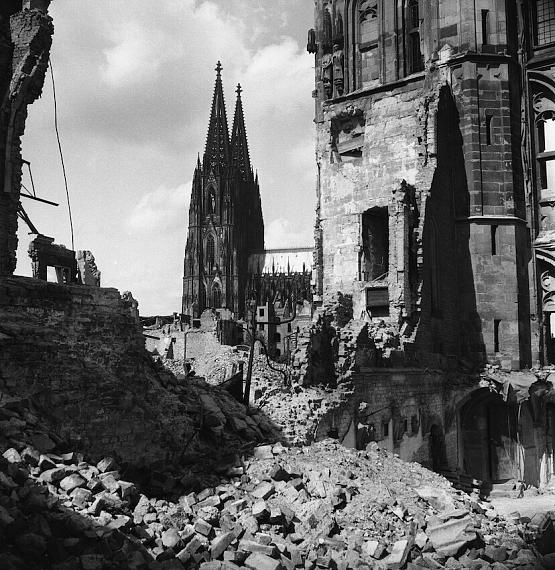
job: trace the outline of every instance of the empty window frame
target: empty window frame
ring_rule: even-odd
[[[489,40],[489,10],[485,9],[481,9],[481,21],[482,41],[482,45],[489,45],[490,41]]]
[[[362,249],[361,272],[361,280],[369,282],[380,281],[386,281],[389,271],[389,216],[387,207],[376,207],[368,210],[362,214]]]
[[[420,25],[419,4],[418,0],[408,0],[406,7],[405,24],[406,22],[407,62],[407,70],[408,74],[412,74],[424,70],[424,63],[420,45]]]

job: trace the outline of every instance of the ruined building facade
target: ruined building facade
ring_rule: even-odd
[[[47,12],[51,0],[6,0],[0,6],[0,130],[4,135],[0,140],[0,275],[12,275],[16,266],[17,234],[17,218],[22,213],[20,201],[21,175],[22,170],[21,141],[27,116],[27,106],[35,101],[41,94],[47,68],[53,32],[52,21]]]
[[[399,389],[394,416],[423,440],[404,443],[422,453],[432,425],[445,432],[451,447],[462,450],[450,463],[492,481],[506,474],[501,456],[508,450],[476,441],[515,439],[501,425],[493,427],[500,433],[469,433],[497,416],[506,418],[503,400],[492,402],[477,384],[456,394],[448,376],[494,364],[509,372],[555,362],[555,303],[555,212],[555,3],[551,0],[315,0],[315,28],[309,32],[308,48],[316,61],[315,117],[317,133],[318,196],[315,257],[316,295],[326,307],[339,293],[352,299],[353,318],[383,323],[394,339],[391,360],[380,365],[393,369],[388,381]],[[549,479],[552,469],[551,434],[545,439],[555,416],[538,418],[529,408],[516,430],[528,424],[526,469],[528,479]],[[367,394],[379,409],[381,378],[369,369]],[[389,418],[374,418],[377,440],[387,440]],[[424,395],[435,402],[435,420],[420,423],[426,407]],[[404,440],[402,428],[390,442],[397,450]],[[444,371],[434,380],[424,377],[423,369]],[[534,440],[532,425],[541,425],[544,435]],[[402,379],[395,367],[410,369]],[[463,407],[471,396],[473,409]]]
[[[182,313],[197,319],[206,308],[227,308],[238,316],[244,313],[248,267],[248,257],[251,251],[264,250],[264,229],[258,180],[251,166],[241,96],[241,87],[237,88],[237,96],[233,126],[230,138],[221,75],[221,66],[218,62],[216,80],[206,146],[202,162],[199,158],[194,175],[189,214],[188,238],[185,250]]]

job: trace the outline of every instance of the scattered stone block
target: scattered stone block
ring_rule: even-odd
[[[194,527],[196,532],[204,536],[208,537],[211,533],[213,530],[213,526],[206,521],[202,520],[203,519],[198,519],[195,524]]]
[[[212,542],[210,549],[210,554],[213,560],[219,559],[222,556],[224,552],[236,538],[234,532],[227,532],[216,537]]]
[[[11,463],[20,463],[22,460],[22,458],[18,451],[14,448],[8,448],[2,455],[5,459]]]
[[[256,498],[265,500],[271,497],[275,492],[275,486],[268,482],[262,482],[251,492],[252,496]]]
[[[86,483],[85,479],[75,473],[63,478],[60,482],[60,488],[69,493],[69,492],[78,487],[84,486]]]
[[[268,459],[273,459],[274,456],[271,445],[264,445],[255,447],[253,451],[253,455],[255,459],[263,460]]]
[[[245,563],[245,567],[254,570],[281,570],[281,564],[279,561],[269,557],[269,556],[259,553],[253,553],[246,559]]]

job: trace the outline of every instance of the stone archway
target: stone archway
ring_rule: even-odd
[[[502,397],[485,389],[474,392],[468,402],[461,408],[460,415],[462,432],[463,454],[463,464],[465,472],[480,480],[492,483],[520,477],[519,458],[520,448],[518,430],[518,407],[504,402]]]

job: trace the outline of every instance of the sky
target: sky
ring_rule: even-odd
[[[53,0],[50,9],[55,28],[51,59],[55,78],[60,136],[68,178],[76,250],[91,250],[102,273],[102,286],[133,292],[142,315],[169,314],[180,311],[183,265],[192,177],[198,153],[203,155],[218,59],[223,63],[222,75],[230,129],[233,118],[236,85],[240,82],[252,164],[258,170],[265,227],[266,247],[312,246],[315,204],[314,105],[311,94],[314,82],[314,59],[306,51],[306,32],[312,26],[313,0],[132,0],[96,0],[92,2]],[[23,205],[39,232],[71,248],[71,234],[60,159],[55,135],[53,91],[49,74],[41,98],[31,106],[22,145],[24,159],[30,161],[37,196],[60,203],[58,208],[23,199]],[[31,269],[27,249],[32,237],[24,223],[20,221],[17,275],[30,275]],[[30,176],[24,171],[23,183],[30,188]]]

